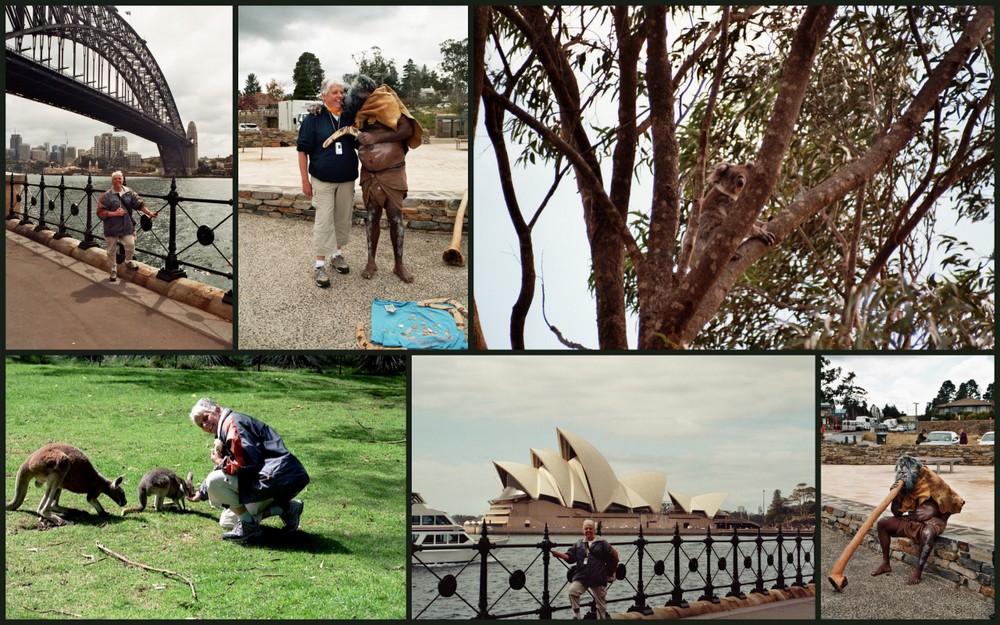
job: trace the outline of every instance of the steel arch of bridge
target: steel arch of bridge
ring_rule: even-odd
[[[6,5],[6,34],[7,92],[72,111],[111,124],[157,143],[167,173],[181,173],[195,165],[185,160],[192,142],[187,136],[174,99],[165,78],[145,42],[112,6],[18,6]]]

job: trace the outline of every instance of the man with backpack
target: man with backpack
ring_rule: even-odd
[[[605,597],[607,584],[614,579],[614,573],[618,563],[618,557],[613,547],[603,538],[596,536],[596,523],[590,519],[586,519],[582,526],[584,538],[578,541],[564,553],[553,550],[551,555],[576,565],[568,592],[575,619],[580,619],[580,597],[589,589],[595,599],[595,607],[598,620],[604,620],[606,615],[606,601]]]

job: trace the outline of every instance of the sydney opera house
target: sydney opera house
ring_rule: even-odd
[[[482,520],[494,531],[505,533],[540,533],[547,526],[552,533],[579,533],[583,519],[590,518],[600,523],[604,533],[636,532],[640,526],[648,533],[672,532],[675,524],[681,529],[702,530],[707,527],[727,529],[733,525],[719,510],[727,493],[711,493],[694,497],[666,491],[667,474],[660,472],[643,472],[619,478],[607,460],[591,443],[571,432],[557,427],[558,450],[530,448],[531,464],[502,461],[493,461],[504,490],[490,502],[491,507]],[[665,495],[669,496],[672,508],[669,514],[663,513]]]

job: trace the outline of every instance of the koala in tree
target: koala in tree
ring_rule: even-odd
[[[724,162],[716,165],[707,182],[711,189],[702,202],[699,224],[692,258],[697,260],[705,251],[705,247],[710,235],[728,219],[729,212],[742,191],[754,166],[752,162],[739,166]],[[775,242],[775,236],[766,230],[762,221],[755,221],[747,238],[759,238],[769,246]],[[739,259],[738,254],[732,259]]]

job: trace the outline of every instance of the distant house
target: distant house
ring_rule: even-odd
[[[995,403],[978,399],[973,399],[969,398],[943,404],[935,405],[935,412],[939,415],[957,415],[980,412],[993,412]]]

